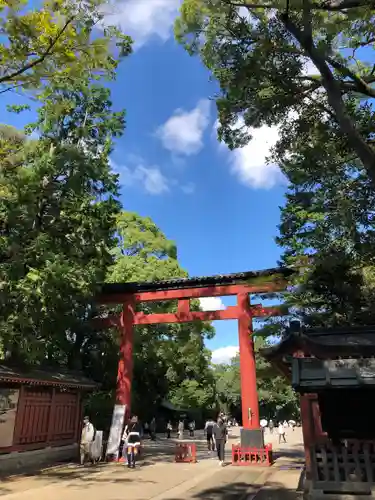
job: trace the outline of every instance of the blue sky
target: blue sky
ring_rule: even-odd
[[[151,217],[168,237],[176,242],[181,265],[193,276],[218,274],[260,269],[275,266],[281,250],[274,243],[285,186],[277,166],[266,164],[266,158],[277,137],[277,128],[264,128],[255,131],[253,140],[246,148],[230,153],[225,146],[218,143],[215,132],[216,108],[212,99],[216,86],[198,58],[191,58],[173,39],[172,26],[180,0],[127,0],[119,5],[116,20],[126,32],[132,35],[136,43],[134,54],[121,64],[116,81],[111,85],[114,108],[127,110],[127,128],[123,138],[118,141],[112,158],[115,169],[119,172],[122,186],[122,201],[125,208]],[[216,359],[233,353],[238,343],[236,321],[215,322],[217,336],[207,344],[212,350],[223,349],[216,353]],[[224,304],[229,305],[234,302],[230,299],[224,299]],[[8,122],[22,119],[9,116]],[[4,95],[2,104],[12,96]],[[212,306],[214,302],[206,301],[206,307]]]
[[[127,2],[117,18],[136,40],[136,52],[121,66],[113,91],[114,104],[127,107],[127,129],[112,158],[125,184],[122,191],[124,204],[127,208],[152,217],[169,238],[176,241],[182,266],[193,276],[226,273],[273,267],[281,252],[274,242],[285,186],[276,165],[266,165],[266,156],[277,138],[277,130],[264,128],[257,131],[251,144],[240,151],[230,153],[225,146],[218,143],[215,130],[216,108],[212,98],[217,88],[198,58],[191,58],[173,39],[172,26],[180,0],[138,0]],[[215,338],[206,344],[214,351],[214,360],[227,359],[234,354],[238,344],[237,321],[214,322],[217,332]],[[223,307],[219,300],[207,300],[205,307]],[[223,298],[224,305],[232,305],[234,298]]]

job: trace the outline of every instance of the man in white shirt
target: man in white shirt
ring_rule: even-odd
[[[208,451],[211,452],[211,451],[215,451],[215,442],[213,438],[213,428],[214,430],[215,423],[212,419],[208,419],[205,425],[204,431],[206,435]]]
[[[86,458],[91,459],[91,447],[93,442],[95,438],[95,430],[93,425],[90,421],[88,416],[84,416],[83,425],[81,437],[80,448],[80,462],[83,466]]]

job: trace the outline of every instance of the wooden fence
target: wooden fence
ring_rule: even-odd
[[[21,391],[16,419],[13,448],[18,449],[32,449],[41,448],[47,446],[57,446],[77,442],[80,417],[80,395],[78,391],[61,390],[56,388],[34,387],[23,387]]]
[[[323,444],[316,445],[311,448],[311,462],[312,484],[311,492],[316,495],[333,494],[345,494],[372,495],[374,490],[375,464],[375,441],[365,441],[349,440],[337,445],[328,442]]]

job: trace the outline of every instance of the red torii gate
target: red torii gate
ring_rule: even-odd
[[[283,314],[279,307],[263,307],[259,304],[251,305],[249,295],[281,291],[286,288],[286,279],[292,272],[286,268],[267,269],[267,270],[199,278],[177,279],[158,282],[112,284],[104,284],[96,301],[99,304],[123,304],[122,313],[94,319],[96,328],[118,327],[121,332],[120,358],[118,368],[116,396],[116,405],[111,430],[110,440],[113,444],[111,454],[116,454],[119,442],[119,429],[122,425],[126,413],[130,413],[133,364],[133,326],[166,323],[175,323],[238,319],[242,412],[243,429],[260,430],[258,397],[256,386],[256,371],[253,338],[252,318],[259,317],[279,316]],[[218,311],[190,311],[190,299],[237,295],[237,304]],[[177,313],[163,313],[147,314],[137,311],[136,307],[141,302],[178,300]],[[113,430],[117,425],[117,432]]]

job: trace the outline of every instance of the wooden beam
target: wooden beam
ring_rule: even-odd
[[[160,324],[165,323],[181,323],[197,321],[234,320],[232,319],[238,319],[238,310],[237,306],[228,306],[225,310],[213,311],[191,311],[187,312],[179,311],[176,313],[164,313],[146,314],[142,312],[138,312],[134,314],[134,325]],[[251,306],[252,318],[258,318],[276,316],[280,316],[286,313],[282,308],[276,306],[270,307],[263,307],[259,304]],[[103,329],[120,326],[120,320],[118,316],[112,315],[105,318],[94,318],[91,324],[97,329]]]
[[[247,293],[251,294],[276,292],[285,290],[286,282],[279,281],[259,284],[255,285],[246,285],[242,284],[236,285],[227,285],[203,287],[184,289],[163,290],[135,293],[134,298],[136,302],[144,302],[195,298],[237,295],[239,293]],[[99,296],[97,300],[97,304],[106,304],[123,303],[128,296],[134,294],[113,294],[115,295]]]
[[[225,310],[213,311],[193,311],[185,313],[181,312],[173,313],[168,313],[146,314],[139,312],[135,314],[134,321],[134,325],[158,324],[165,323],[181,323],[197,321],[233,320],[234,319],[238,319],[239,311],[237,306],[228,306]],[[264,317],[277,316],[282,313],[280,308],[276,307],[262,307],[258,305],[256,306],[252,306],[252,317]]]
[[[156,324],[163,323],[181,323],[197,321],[205,321],[224,320],[237,319],[238,317],[237,307],[233,306],[224,310],[214,311],[193,311],[186,313],[168,313],[146,314],[139,312],[135,314],[134,323],[136,325]]]

